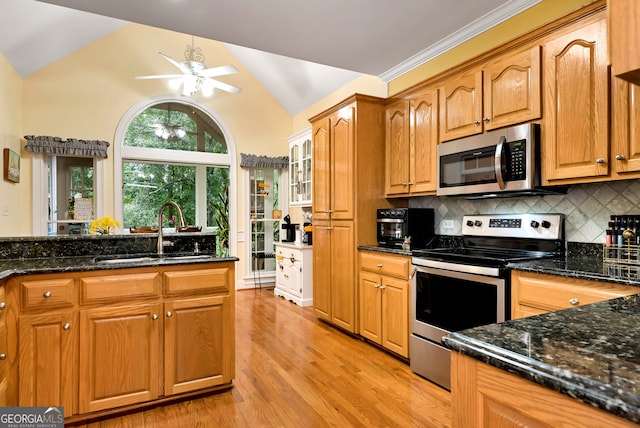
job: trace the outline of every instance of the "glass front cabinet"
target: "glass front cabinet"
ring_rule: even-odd
[[[289,183],[290,206],[311,206],[312,202],[312,152],[311,131],[310,128],[292,136],[288,139],[289,145],[289,170],[290,174]]]

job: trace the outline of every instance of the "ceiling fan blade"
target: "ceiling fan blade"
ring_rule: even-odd
[[[230,65],[215,67],[202,70],[198,72],[198,75],[205,77],[209,77],[209,78],[213,77],[226,75],[238,73],[238,70],[234,66]]]
[[[236,94],[241,92],[241,89],[237,87],[230,85],[214,79],[210,79],[212,86],[219,89],[224,90],[224,91]]]
[[[165,75],[158,75],[140,76],[136,76],[135,79],[151,79],[170,78],[181,78],[184,76],[180,74],[167,74]]]
[[[160,55],[179,69],[184,73],[186,74],[190,72],[189,71],[184,65],[168,56],[160,52],[159,53]]]

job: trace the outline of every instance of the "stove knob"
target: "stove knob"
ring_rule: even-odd
[[[474,222],[472,220],[468,220],[466,223],[466,224],[468,227],[472,227],[474,226]]]
[[[482,226],[482,221],[478,220],[476,220],[474,224],[477,228],[478,227]]]
[[[540,224],[538,221],[534,220],[532,220],[530,224],[531,227],[533,228],[537,228],[541,225]]]
[[[549,228],[551,225],[552,224],[548,221],[546,220],[543,220],[541,225],[542,225],[543,228]]]

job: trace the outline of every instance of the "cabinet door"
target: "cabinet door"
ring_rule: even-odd
[[[636,0],[607,0],[608,18],[609,56],[613,74],[623,79],[636,84],[640,84],[640,57],[638,54],[638,46],[640,46],[640,34],[637,30],[637,26],[640,21],[640,3]]]
[[[302,172],[300,162],[300,148],[298,143],[291,143],[289,150],[289,172],[290,188],[289,192],[290,196],[290,204],[297,204],[300,200],[300,190],[302,179]]]
[[[360,335],[378,344],[382,344],[382,316],[381,280],[381,276],[368,272],[360,272],[359,288],[360,294],[359,298],[360,330]]]
[[[320,220],[326,220],[330,218],[331,176],[330,163],[331,163],[330,140],[329,119],[325,118],[315,122],[312,126],[312,134],[313,142],[312,146],[314,166],[313,167],[313,200],[312,209],[314,222]]]
[[[340,222],[334,221],[331,226],[331,275],[330,279],[331,291],[331,319],[334,324],[352,333],[356,332],[355,303],[356,282],[355,284],[356,270],[355,256],[356,251],[353,222]]]
[[[536,46],[525,51],[503,57],[486,66],[483,70],[484,98],[484,113],[483,118],[485,131],[540,118],[541,114],[541,46]]]
[[[545,82],[545,103],[542,142],[543,178],[547,181],[576,178],[584,178],[608,175],[608,82],[606,47],[606,20],[602,19],[559,36],[544,45]]]
[[[381,309],[382,317],[382,345],[386,348],[396,353],[405,357],[409,357],[409,284],[407,280],[401,280],[392,278],[382,277],[382,305]]]
[[[156,399],[160,392],[162,352],[162,322],[160,318],[163,305],[158,303],[82,310],[80,314],[80,379],[80,413],[96,411]]]
[[[164,359],[165,395],[177,394],[231,382],[234,375],[234,304],[232,298],[227,295],[175,301],[165,303],[164,326],[165,330]]]
[[[410,181],[409,160],[411,156],[410,149],[410,100],[399,100],[386,107],[386,137],[385,141],[386,147],[386,162],[385,175],[386,179],[385,192],[388,195],[397,195],[406,194],[410,191],[409,183]]]
[[[628,83],[618,78],[614,78],[612,88],[612,120],[611,135],[613,147],[613,158],[612,160],[615,172],[620,174],[624,174],[624,178],[631,178],[628,173],[635,173],[640,171],[640,86]]]
[[[67,312],[33,315],[24,315],[19,318],[19,406],[64,406],[66,416],[77,414],[78,378],[77,366],[78,362],[78,344],[79,330],[77,313],[66,311]]]
[[[438,141],[438,93],[436,89],[430,89],[412,99],[411,104],[412,125],[410,131],[410,162],[409,173],[410,190],[413,195],[431,192],[435,192],[437,184],[436,177],[436,153]]]
[[[317,316],[328,321],[331,321],[331,287],[332,279],[331,275],[332,251],[331,247],[332,243],[331,238],[332,237],[330,223],[323,221],[316,221],[314,218],[313,235],[313,251],[312,255],[313,259],[313,307]]]
[[[330,160],[330,169],[331,219],[353,219],[354,213],[354,195],[355,191],[354,168],[355,141],[354,136],[355,109],[352,105],[341,109],[330,117]]]
[[[440,89],[440,116],[439,120],[440,126],[440,141],[446,141],[483,132],[482,111],[482,70],[475,70],[447,80]]]
[[[301,254],[296,254],[296,257],[301,257],[292,262],[290,260],[286,261],[286,270],[288,278],[288,285],[286,289],[291,295],[299,297],[302,291],[302,263]]]

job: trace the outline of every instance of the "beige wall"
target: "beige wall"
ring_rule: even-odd
[[[20,139],[22,134],[21,124],[22,120],[22,93],[23,87],[21,79],[6,59],[0,52],[0,150],[1,165],[4,165],[4,149],[8,148],[21,155]],[[22,236],[30,234],[30,212],[28,203],[31,189],[30,182],[27,178],[29,172],[23,163],[21,167],[21,178],[19,183],[9,182],[0,177],[0,236]]]

